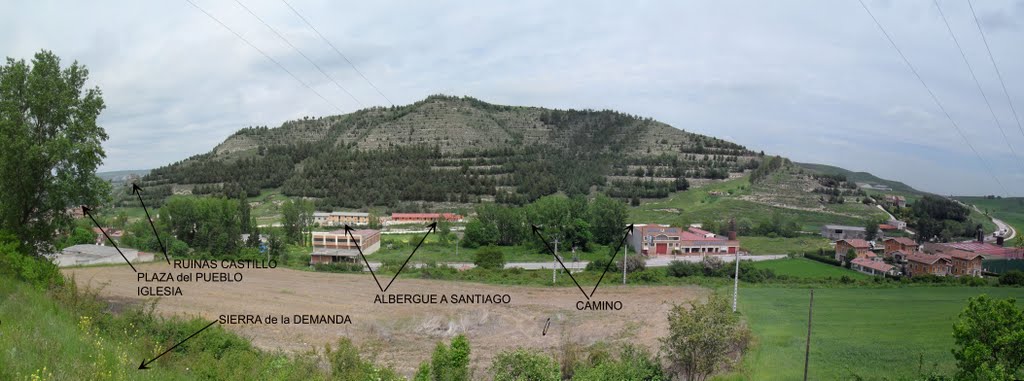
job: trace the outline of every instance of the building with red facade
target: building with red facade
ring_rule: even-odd
[[[733,237],[723,237],[716,234],[693,227],[687,229],[659,224],[634,224],[629,239],[629,243],[636,252],[646,255],[691,255],[714,254],[735,254],[739,249],[739,242]]]

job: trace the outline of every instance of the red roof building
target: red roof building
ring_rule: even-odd
[[[858,257],[851,261],[851,269],[870,275],[897,275],[896,267],[885,263],[867,258]]]
[[[736,254],[739,248],[739,242],[695,227],[684,229],[668,225],[652,224],[634,224],[633,230],[630,234],[629,242],[636,252],[646,255],[689,255],[712,254]]]
[[[855,251],[858,257],[871,257],[876,256],[871,252],[872,246],[869,242],[862,239],[844,239],[836,242],[835,251],[835,260],[841,263],[845,263],[847,254],[851,249]]]

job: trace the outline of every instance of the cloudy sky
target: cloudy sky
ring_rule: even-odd
[[[1003,128],[1001,133],[932,1],[866,1],[868,5],[967,137],[960,136],[856,0],[816,1],[762,1],[614,2],[516,1],[481,6],[476,2],[353,2],[288,0],[395,104],[407,104],[436,93],[473,96],[493,103],[568,108],[609,108],[659,119],[681,129],[715,136],[799,161],[832,164],[906,182],[921,189],[946,194],[1024,194],[1024,133],[1014,119],[966,1],[938,0]],[[91,84],[102,88],[107,107],[101,121],[110,136],[104,170],[152,168],[207,151],[239,128],[254,125],[276,126],[288,119],[335,114],[388,103],[280,0],[238,0],[288,39],[354,96],[349,96],[235,1],[191,0],[287,68],[299,81],[185,0],[172,1],[24,2],[5,4],[0,16],[0,55],[24,59],[44,48],[89,67]],[[1024,115],[1024,1],[975,1],[974,5],[1017,112]]]

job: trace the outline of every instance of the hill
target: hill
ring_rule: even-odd
[[[735,143],[687,132],[650,119],[607,110],[566,110],[496,105],[472,98],[437,95],[406,106],[369,108],[349,114],[289,121],[277,128],[255,127],[241,129],[209,152],[154,170],[142,180],[156,195],[220,193],[258,195],[261,189],[279,188],[283,195],[316,198],[320,207],[368,208],[376,206],[395,207],[403,203],[426,202],[435,206],[490,201],[521,204],[552,193],[583,194],[600,191],[621,199],[662,198],[693,183],[739,176],[744,170],[757,167],[760,156]]]
[[[991,196],[982,197],[962,196],[958,196],[953,198],[966,204],[976,206],[979,210],[985,214],[1001,220],[1010,225],[1021,235],[1024,230],[1024,197],[1010,197],[1006,198]]]
[[[892,191],[902,193],[919,195],[924,193],[908,185],[898,181],[883,179],[867,172],[857,172],[838,167],[823,164],[801,163],[795,163],[801,167],[822,174],[841,175],[845,176],[850,181],[861,185],[868,184],[877,186],[880,185],[891,188]]]

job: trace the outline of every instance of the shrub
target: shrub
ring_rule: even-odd
[[[709,376],[731,366],[739,356],[734,356],[745,351],[751,339],[750,331],[741,322],[738,315],[734,314],[725,298],[720,296],[713,296],[704,304],[675,305],[668,314],[669,335],[661,340],[663,352],[667,357],[671,372],[683,379],[691,380],[698,379],[705,379]]]
[[[605,271],[605,269],[609,262],[609,258],[601,258],[590,261],[585,268],[586,271],[592,271],[601,272]],[[616,272],[620,271],[620,269],[615,261],[613,261],[608,269],[609,272]]]
[[[629,279],[635,282],[642,283],[656,283],[660,280],[661,276],[657,271],[653,270],[642,270],[631,274]]]
[[[1024,272],[1017,270],[1012,270],[1004,273],[999,276],[999,285],[1015,285],[1017,286],[1024,285]]]
[[[516,350],[499,353],[492,362],[491,369],[495,381],[560,381],[561,377],[558,364],[551,358],[545,355],[532,352],[525,349],[516,349]]]
[[[659,358],[654,357],[645,349],[627,344],[622,350],[618,360],[607,359],[577,370],[573,379],[592,381],[660,381],[669,379],[662,371]]]
[[[626,257],[625,265],[627,270],[627,272],[631,273],[644,270],[646,269],[646,261],[639,255],[632,255]]]
[[[10,234],[0,231],[0,273],[6,273],[24,281],[36,288],[41,290],[57,285],[63,284],[64,279],[56,265],[44,258],[30,255],[21,250],[21,245],[17,238]]]
[[[670,263],[667,268],[667,275],[674,277],[687,277],[701,274],[703,273],[701,264],[690,262],[676,260],[671,262]]]
[[[389,368],[381,368],[368,361],[363,360],[360,356],[359,351],[348,338],[343,337],[339,340],[337,348],[333,350],[330,346],[326,346],[325,354],[330,366],[331,375],[334,379],[345,380],[404,380],[396,372]]]
[[[330,272],[361,272],[365,270],[365,265],[361,263],[354,263],[341,262],[343,263],[319,264],[314,264],[313,267],[315,271]]]
[[[474,264],[479,267],[492,270],[503,269],[505,264],[504,254],[499,248],[492,246],[488,246],[477,250],[474,256]]]
[[[430,370],[431,380],[438,381],[467,381],[471,379],[469,368],[469,361],[470,349],[468,339],[463,335],[459,335],[452,339],[450,347],[443,343],[439,342],[432,355],[430,366]],[[424,365],[421,365],[421,372]]]

